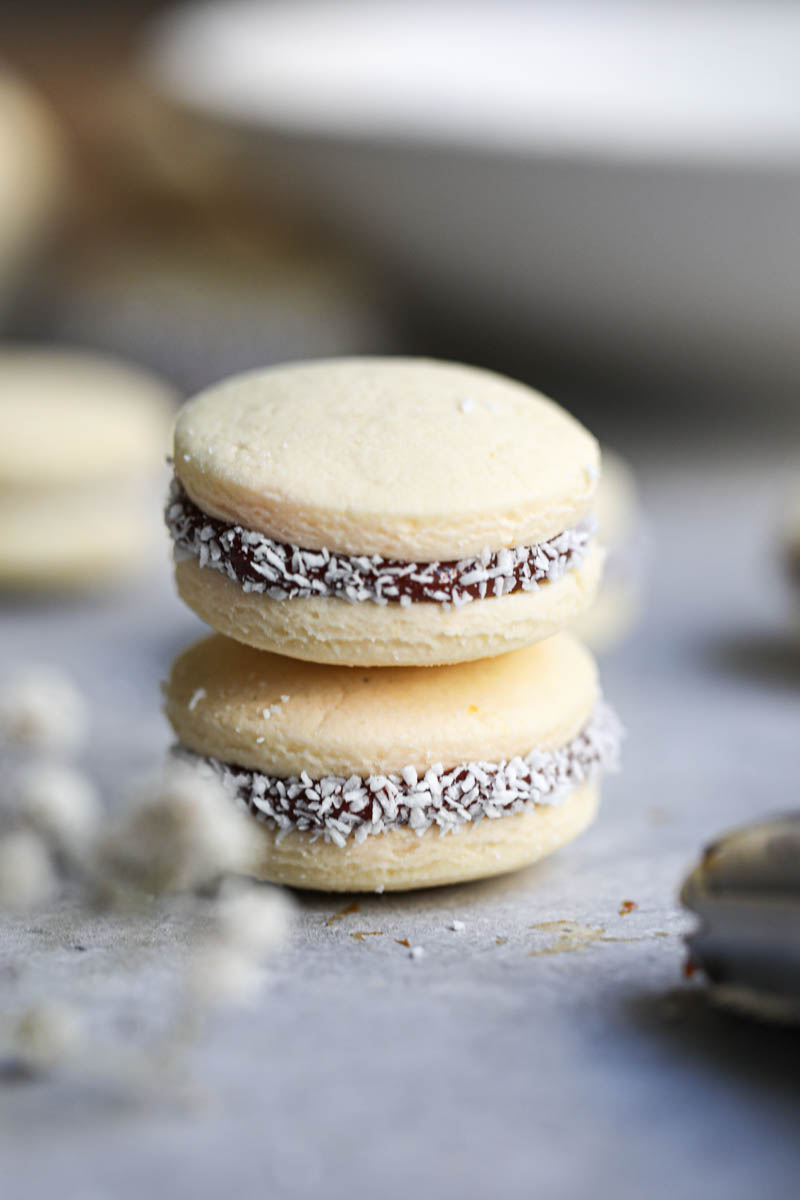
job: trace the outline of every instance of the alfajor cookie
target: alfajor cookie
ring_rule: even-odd
[[[154,485],[163,470],[173,416],[172,389],[147,372],[82,351],[20,347],[0,348],[0,586],[10,588],[82,588],[140,568],[157,546],[158,519],[151,507]]]
[[[0,313],[12,298],[14,286],[50,232],[66,189],[65,158],[54,117],[44,102],[22,78],[0,62]]]
[[[367,358],[320,361],[244,374],[203,393],[183,406],[177,422],[174,446],[175,478],[165,517],[175,545],[177,587],[183,600],[218,631],[247,644],[300,659],[345,665],[445,664],[497,655],[550,636],[591,605],[600,579],[603,554],[593,540],[592,504],[599,472],[598,446],[590,434],[556,404],[528,387],[483,370],[428,360]]]
[[[609,650],[629,634],[637,621],[642,603],[643,539],[635,476],[629,464],[617,454],[602,447],[602,471],[594,501],[593,510],[597,525],[597,535],[606,553],[602,582],[593,605],[578,617],[571,628],[596,654]]]
[[[590,653],[568,634],[563,634],[505,656],[432,669],[395,667],[372,671],[299,662],[250,648],[215,634],[190,648],[176,660],[165,688],[166,713],[178,740],[177,752],[200,760],[223,780],[233,799],[252,812],[252,873],[261,878],[307,888],[335,891],[392,890],[450,883],[506,873],[538,860],[578,835],[595,816],[600,773],[615,765],[620,735],[618,722],[600,696],[595,665]]]

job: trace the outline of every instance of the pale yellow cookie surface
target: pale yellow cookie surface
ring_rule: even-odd
[[[640,615],[642,603],[641,585],[634,574],[615,573],[605,576],[595,602],[571,624],[571,630],[585,642],[594,653],[602,654],[610,650],[625,639],[632,631]]]
[[[595,498],[593,511],[598,524],[598,538],[607,555],[604,573],[596,598],[571,624],[570,628],[596,652],[606,652],[628,637],[639,617],[643,601],[643,567],[644,549],[635,475],[627,460],[602,446],[602,472]]]
[[[317,840],[306,833],[291,832],[279,841],[274,831],[254,820],[252,874],[258,878],[295,887],[334,892],[392,891],[451,884],[495,876],[520,869],[546,857],[577,837],[595,819],[599,798],[598,788],[588,782],[578,787],[558,806],[537,806],[532,811],[466,826],[459,833],[442,836],[434,828],[419,836],[409,829],[399,829],[365,839],[360,845],[348,845],[345,849]]]
[[[181,743],[195,753],[281,777],[306,772],[312,777],[398,772],[410,764],[421,770],[440,762],[445,768],[471,761],[499,761],[540,749],[559,748],[576,736],[588,720],[598,698],[597,670],[588,650],[566,633],[501,657],[434,669],[392,668],[371,671],[300,662],[261,652],[216,635],[197,643],[177,658],[165,688],[166,713]]]
[[[405,607],[395,604],[381,606],[371,602],[352,604],[335,596],[274,600],[260,593],[248,593],[225,575],[200,567],[195,559],[176,563],[176,581],[180,597],[208,624],[231,638],[290,657],[325,663],[374,666],[405,665],[427,666],[462,662],[506,653],[548,637],[569,625],[593,603],[601,579],[603,553],[597,546],[590,551],[582,567],[571,570],[553,583],[544,583],[535,591],[520,591],[504,597],[474,600],[458,609],[430,602],[417,602]]]
[[[191,498],[208,513],[290,544],[351,554],[376,554],[405,561],[449,560],[543,541],[579,523],[591,508],[599,467],[599,452],[595,439],[557,404],[524,385],[483,370],[433,360],[364,358],[317,361],[267,369],[236,377],[195,397],[181,409],[175,432],[175,469]]]
[[[599,539],[608,551],[624,546],[635,536],[639,509],[636,479],[632,468],[625,459],[603,445],[602,450],[602,473],[594,499],[593,512],[597,522]]]
[[[169,430],[172,417],[173,390],[149,372],[109,359],[72,349],[19,346],[0,349],[0,488],[33,488],[67,484],[84,485],[93,480],[115,480],[160,466],[169,450]]]
[[[20,497],[15,491],[5,492],[0,487],[0,585],[8,589],[55,591],[91,588],[111,577],[123,578],[137,571],[147,561],[159,562],[164,549],[156,506],[152,502],[152,489],[93,486],[76,494],[69,488],[45,490]]]
[[[52,114],[32,88],[19,76],[0,64],[0,307],[8,300],[12,285],[46,236],[65,189],[65,168],[63,151]]]
[[[161,498],[167,482],[166,459],[174,408],[172,388],[148,372],[78,350],[10,346],[0,350],[0,586],[17,589],[72,590],[129,575],[164,550],[160,516]]]

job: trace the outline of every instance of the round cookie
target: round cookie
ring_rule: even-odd
[[[252,870],[258,877],[301,887],[337,891],[406,889],[462,881],[506,872],[538,860],[578,834],[595,815],[599,773],[615,764],[619,738],[619,724],[600,698],[595,665],[589,653],[571,635],[562,634],[512,654],[430,670],[400,667],[372,671],[302,662],[259,651],[215,634],[190,648],[177,659],[165,688],[166,714],[177,736],[179,751],[201,760],[254,815]]]
[[[0,64],[0,310],[8,302],[15,281],[51,225],[65,182],[63,152],[51,113],[32,89],[6,67]]]
[[[597,653],[610,650],[630,633],[638,618],[642,600],[642,562],[643,552],[636,483],[632,469],[624,459],[604,446],[602,450],[602,471],[595,498],[593,510],[597,523],[597,535],[606,552],[602,582],[593,605],[578,617],[572,626],[573,631]]]
[[[590,605],[600,580],[603,552],[594,544],[591,510],[599,469],[598,447],[591,435],[557,405],[523,385],[482,370],[429,360],[364,358],[321,361],[248,373],[202,393],[183,407],[175,429],[175,479],[166,514],[176,550],[176,578],[180,595],[202,618],[236,640],[301,659],[349,665],[428,665],[459,662],[509,651],[553,634]]]
[[[151,510],[154,479],[160,474],[168,447],[173,395],[165,383],[143,371],[83,352],[52,348],[8,347],[0,351],[0,587],[52,589],[82,587],[140,567],[157,545],[158,517]]]

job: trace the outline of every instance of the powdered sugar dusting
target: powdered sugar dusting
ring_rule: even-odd
[[[501,549],[493,553],[487,547],[480,555],[451,562],[412,563],[385,559],[378,555],[346,555],[324,550],[305,550],[294,545],[276,542],[263,534],[207,516],[188,498],[178,480],[174,480],[165,512],[166,522],[175,544],[176,560],[195,558],[200,566],[222,572],[248,592],[267,594],[272,600],[332,596],[354,603],[368,601],[383,605],[398,602],[402,607],[419,600],[459,608],[473,600],[502,596],[519,590],[533,591],[581,565],[597,526],[592,518],[536,546]]]
[[[268,825],[284,834],[296,829],[344,848],[350,838],[358,845],[368,836],[410,826],[419,836],[435,825],[442,834],[459,832],[468,824],[529,811],[537,805],[559,805],[572,789],[599,772],[616,768],[622,731],[614,711],[601,700],[581,734],[557,750],[533,750],[526,756],[499,762],[469,762],[446,770],[438,763],[409,782],[412,773],[406,768],[401,774],[344,777],[328,776],[313,780],[303,771],[300,776],[276,777],[208,759],[211,769],[220,776],[227,789]],[[195,758],[189,751],[179,748],[177,753]]]

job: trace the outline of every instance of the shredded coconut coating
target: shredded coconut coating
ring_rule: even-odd
[[[497,763],[472,762],[445,770],[440,763],[430,767],[421,777],[411,765],[398,774],[342,777],[328,776],[313,781],[305,771],[300,776],[274,777],[209,758],[204,760],[221,779],[227,790],[264,822],[280,831],[279,838],[294,829],[344,848],[351,838],[358,845],[367,837],[410,826],[419,836],[435,825],[442,834],[459,832],[467,824],[528,811],[537,805],[559,805],[578,784],[617,767],[622,728],[613,710],[601,700],[583,730],[570,742],[557,750],[533,750],[526,756]],[[177,753],[196,759],[194,753],[178,746]]]
[[[449,562],[416,563],[385,559],[378,555],[356,556],[321,550],[311,550],[275,541],[261,533],[230,524],[204,513],[187,495],[179,481],[174,478],[165,510],[166,523],[175,545],[176,558],[195,558],[201,565],[225,574],[246,592],[264,593],[274,600],[334,596],[355,603],[365,601],[406,605],[417,601],[438,602],[444,607],[461,607],[475,599],[502,596],[519,590],[531,591],[581,565],[595,531],[593,518],[536,546],[490,551],[487,546],[480,556]]]

